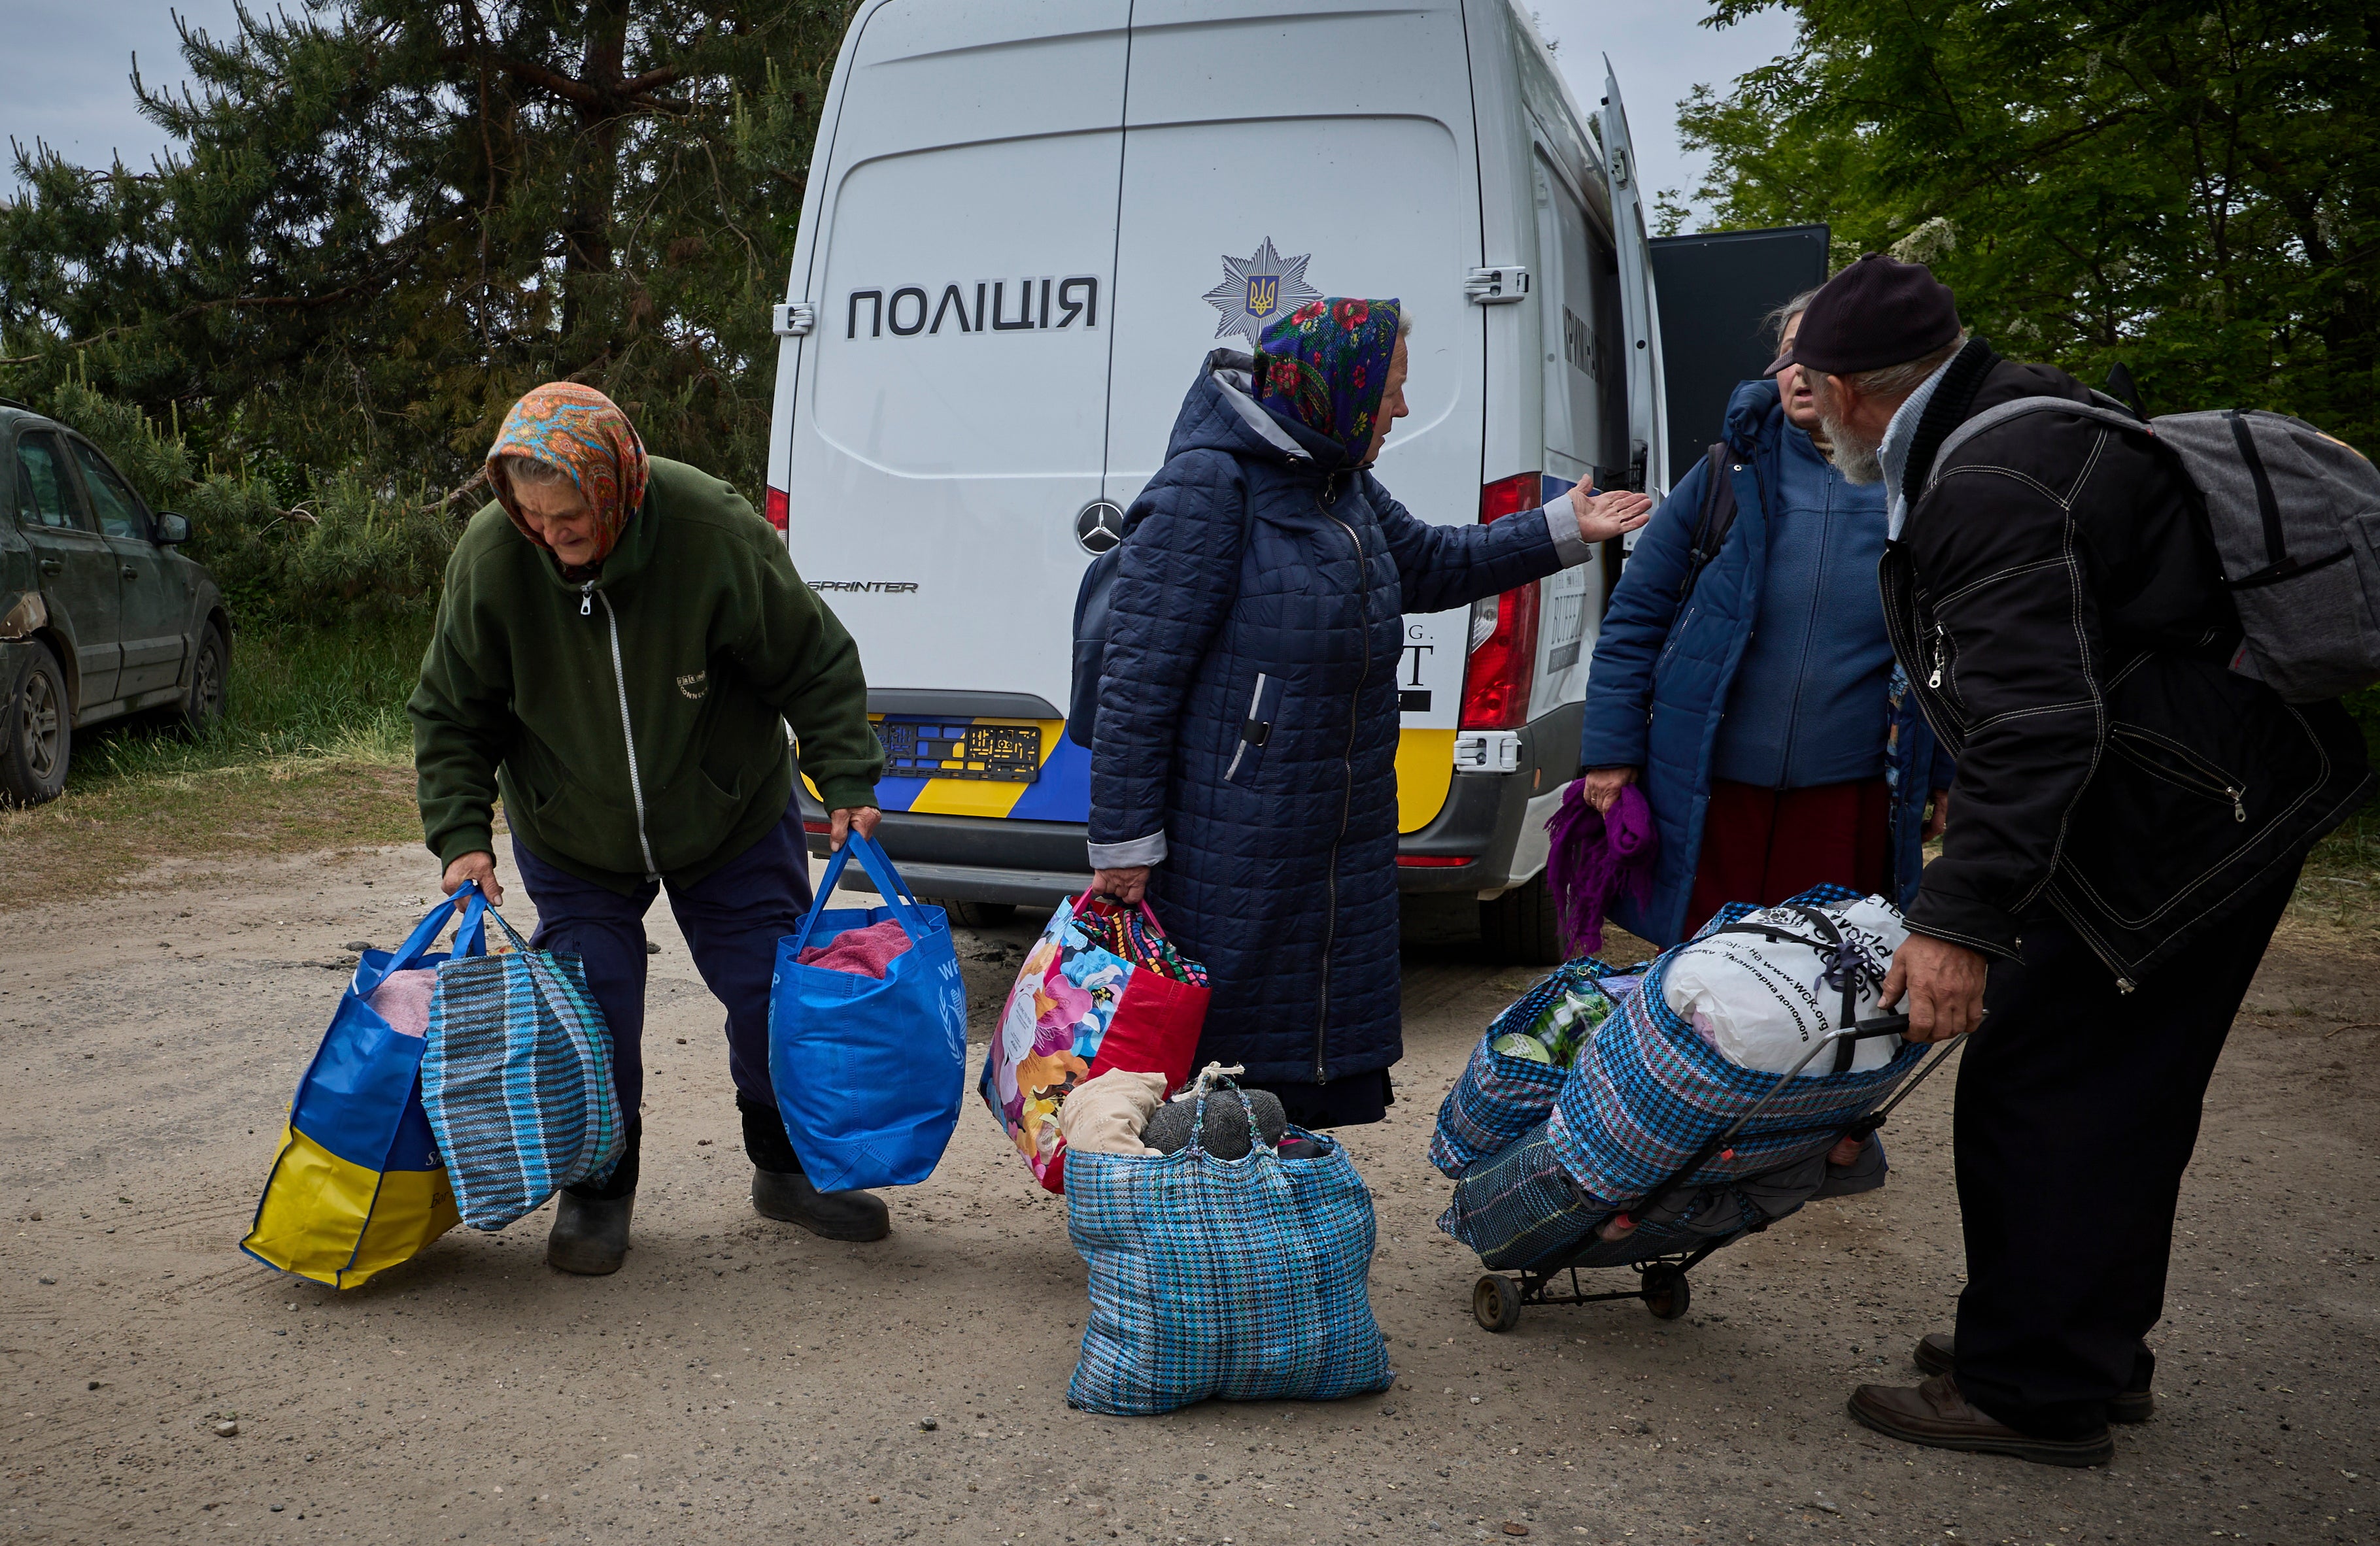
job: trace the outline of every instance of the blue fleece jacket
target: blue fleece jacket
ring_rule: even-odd
[[[1803,788],[1879,777],[1885,769],[1886,682],[1893,659],[1875,579],[1886,541],[1883,485],[1854,486],[1818,453],[1808,435],[1778,414],[1775,475],[1767,493],[1767,555],[1754,625],[1730,687],[1714,750],[1713,773],[1719,779],[1771,789]]]

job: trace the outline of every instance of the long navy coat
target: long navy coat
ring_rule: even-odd
[[[1548,521],[1528,513],[1487,525],[1439,526],[1414,518],[1333,442],[1268,413],[1246,394],[1249,356],[1217,350],[1187,394],[1160,471],[1132,506],[1115,580],[1092,754],[1090,841],[1096,868],[1153,864],[1149,900],[1169,935],[1208,970],[1214,995],[1198,1057],[1245,1064],[1252,1085],[1318,1083],[1388,1068],[1401,1057],[1395,757],[1403,613],[1445,610],[1545,576],[1563,563]]]

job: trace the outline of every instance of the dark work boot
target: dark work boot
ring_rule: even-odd
[[[738,1100],[747,1154],[755,1166],[751,1195],[756,1211],[771,1219],[795,1224],[826,1238],[851,1241],[873,1241],[890,1233],[889,1210],[881,1200],[864,1190],[820,1192],[803,1173],[776,1107]]]
[[[625,1152],[605,1181],[565,1188],[558,1198],[556,1214],[548,1240],[548,1263],[558,1270],[580,1275],[604,1275],[619,1271],[628,1248],[630,1226],[640,1166],[640,1121],[629,1122]]]

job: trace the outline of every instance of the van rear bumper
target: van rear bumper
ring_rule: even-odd
[[[1054,908],[1059,900],[1078,897],[1090,884],[1085,826],[1077,824],[886,811],[875,836],[918,897]],[[799,795],[806,822],[823,822],[825,815],[804,786]],[[814,858],[827,856],[827,837],[811,831],[807,841]],[[868,885],[855,865],[846,872],[854,885]]]
[[[1532,878],[1541,867],[1541,845],[1522,843],[1532,800],[1558,791],[1577,775],[1583,706],[1561,706],[1521,731],[1520,765],[1512,773],[1456,772],[1439,814],[1425,827],[1401,838],[1399,856],[1460,860],[1453,864],[1398,866],[1402,891],[1497,893]],[[876,837],[918,897],[1050,907],[1081,894],[1091,883],[1082,824],[886,811]],[[804,786],[797,786],[805,820],[822,823],[826,815]],[[826,856],[826,836],[813,831],[807,839],[813,856]],[[847,873],[855,885],[868,884],[855,869]]]

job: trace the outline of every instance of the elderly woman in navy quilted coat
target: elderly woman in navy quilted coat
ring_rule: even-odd
[[[1401,1057],[1394,756],[1399,726],[1395,674],[1405,613],[1445,610],[1536,580],[1587,557],[1593,543],[1641,525],[1650,501],[1630,493],[1575,497],[1489,525],[1433,525],[1405,512],[1369,470],[1403,404],[1407,324],[1398,301],[1332,298],[1309,304],[1267,330],[1255,357],[1220,349],[1207,358],[1175,423],[1164,466],[1131,508],[1114,581],[1092,755],[1090,857],[1101,892],[1131,901],[1145,892],[1180,948],[1207,966],[1214,992],[1198,1057],[1245,1065],[1247,1083],[1280,1093],[1293,1121],[1309,1127],[1378,1120],[1390,1097],[1388,1070]]]

